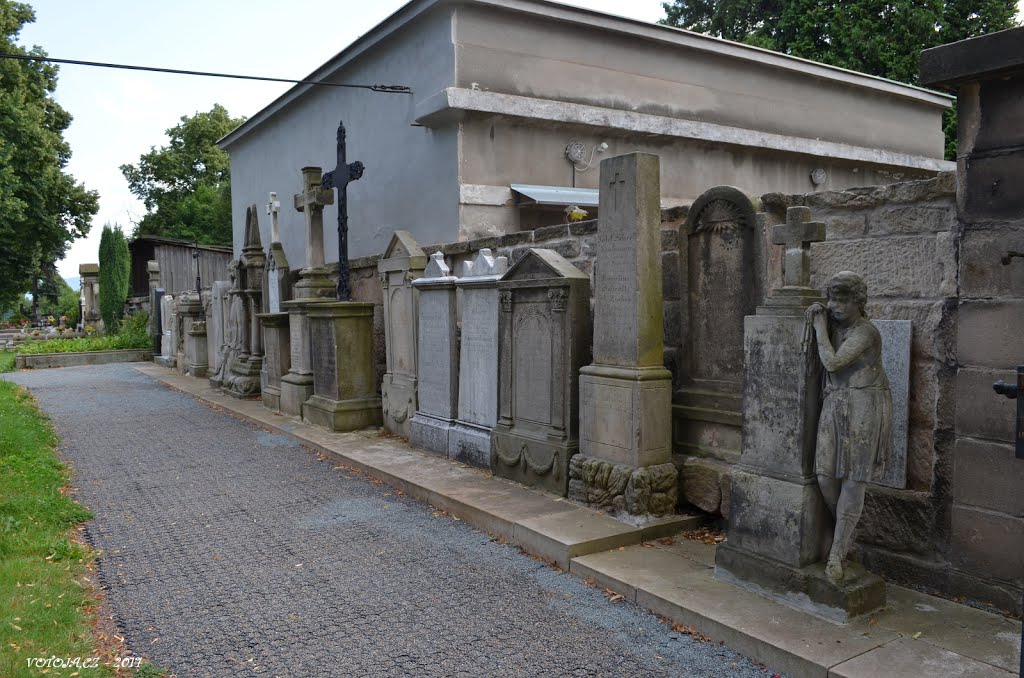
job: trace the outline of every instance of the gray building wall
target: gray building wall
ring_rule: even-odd
[[[293,208],[293,195],[302,190],[301,167],[320,166],[327,172],[336,166],[336,130],[339,120],[346,122],[348,163],[360,159],[367,168],[361,180],[349,184],[349,257],[382,253],[395,229],[415,224],[414,232],[421,242],[441,242],[457,238],[458,206],[457,127],[435,130],[412,126],[415,98],[450,85],[454,76],[450,13],[436,10],[405,26],[330,75],[331,82],[411,85],[415,94],[384,94],[361,89],[313,87],[227,149],[231,157],[234,248],[237,257],[243,245],[246,206],[256,203],[260,209],[261,238],[266,245],[270,237],[269,217],[264,213],[269,191],[276,191],[282,204],[279,220],[285,253],[292,269],[304,266],[304,215]],[[324,209],[326,262],[337,261],[337,203]]]

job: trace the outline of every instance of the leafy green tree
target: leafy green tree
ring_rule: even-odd
[[[919,53],[924,49],[1016,26],[1017,0],[722,0],[674,0],[662,4],[667,16],[660,23],[696,31],[910,84],[918,84]],[[956,120],[955,109],[944,114],[943,126],[946,136],[946,158],[956,158]]]
[[[98,194],[87,189],[64,171],[72,152],[62,136],[73,118],[52,98],[57,82],[58,67],[43,62],[0,59],[0,308],[13,306],[55,262],[63,257],[72,241],[88,234],[92,218],[98,210]],[[28,51],[16,42],[22,28],[36,19],[32,8],[24,3],[0,0],[0,53],[45,56],[46,52],[37,46]]]
[[[223,106],[216,103],[210,111],[182,117],[180,124],[166,131],[171,143],[158,149],[154,147],[134,165],[125,164],[120,167],[133,193],[144,202],[147,212],[137,226],[136,235],[157,235],[186,239],[202,244],[231,245],[232,238],[229,157],[215,142],[243,122],[245,118],[232,118]]]
[[[56,320],[65,315],[68,319],[67,326],[72,328],[77,325],[79,313],[80,292],[72,288],[62,279],[58,278],[56,287],[58,291],[56,297],[44,297],[40,303],[40,312],[43,317],[53,316]]]
[[[107,224],[103,227],[99,249],[99,309],[107,334],[114,334],[118,332],[123,316],[129,290],[130,268],[130,256],[127,241],[120,226]]]

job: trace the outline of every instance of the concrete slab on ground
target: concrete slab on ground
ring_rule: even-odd
[[[697,541],[658,539],[674,532],[699,526],[697,518],[680,517],[641,529],[559,498],[494,477],[489,473],[411,448],[400,439],[369,430],[338,434],[271,413],[258,401],[238,401],[209,388],[207,381],[179,375],[174,371],[147,363],[135,369],[255,424],[287,434],[344,465],[355,467],[484,531],[504,539],[674,621],[692,627],[746,655],[793,676],[859,678],[863,676],[896,675],[907,678],[941,675],[1004,678],[1015,675],[1019,664],[1021,623],[889,584],[889,603],[884,611],[846,625],[831,623],[713,578],[715,547]]]

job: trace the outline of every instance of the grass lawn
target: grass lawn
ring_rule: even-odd
[[[70,474],[54,455],[57,439],[46,417],[40,413],[28,392],[18,385],[0,380],[0,676],[77,675],[99,677],[131,674],[124,670],[115,671],[111,666],[115,653],[124,649],[116,643],[102,642],[94,626],[99,604],[90,589],[94,576],[91,550],[71,539],[77,526],[90,518],[90,513],[63,493]],[[98,668],[29,668],[28,658],[99,658]],[[10,353],[0,353],[0,372],[11,357]],[[139,674],[158,675],[149,664]]]
[[[15,364],[15,353],[11,351],[0,351],[0,373],[13,371]]]

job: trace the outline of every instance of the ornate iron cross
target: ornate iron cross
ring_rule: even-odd
[[[346,164],[346,132],[343,121],[339,121],[337,133],[337,165],[335,169],[323,175],[321,185],[324,189],[338,189],[338,234],[339,256],[339,276],[337,292],[337,298],[341,301],[350,301],[348,248],[347,236],[348,234],[347,187],[350,182],[360,179],[364,171],[364,166],[362,162],[356,161]]]

